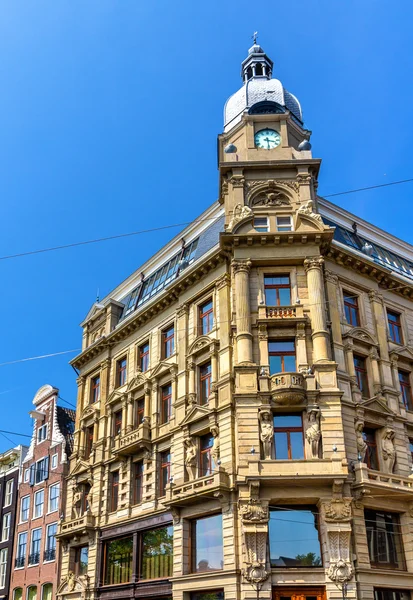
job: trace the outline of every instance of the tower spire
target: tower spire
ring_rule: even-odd
[[[257,42],[258,32],[255,30],[252,36],[253,44],[249,50],[247,58],[242,63],[242,67],[241,76],[244,82],[245,83],[251,79],[260,78],[271,79],[273,66],[273,62],[266,54],[262,48]]]

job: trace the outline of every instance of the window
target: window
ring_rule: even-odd
[[[409,450],[411,458],[412,464],[413,467],[413,439],[411,438],[409,438]]]
[[[369,510],[365,510],[365,520],[371,567],[405,570],[405,565],[402,541],[402,536],[398,514]]]
[[[48,478],[49,466],[49,458],[48,456],[42,459],[41,459],[34,464],[30,465],[30,471],[29,478],[30,486],[41,482]]]
[[[411,600],[411,596],[410,591],[406,590],[393,590],[385,588],[379,589],[381,588],[374,588],[374,600]]]
[[[360,325],[358,299],[354,294],[354,293],[343,291],[344,305],[346,321],[351,325],[355,327]]]
[[[33,530],[32,529],[31,545],[29,559],[29,565],[39,564],[40,559],[41,539],[41,528]]]
[[[144,399],[139,399],[136,403],[136,426],[138,427],[143,423],[144,417]]]
[[[91,380],[91,393],[90,402],[93,403],[98,402],[100,399],[100,377],[99,375],[94,377]]]
[[[291,288],[289,275],[268,276],[264,276],[264,284],[265,302],[267,306],[287,306],[291,305]]]
[[[44,489],[43,489],[36,492],[34,498],[34,509],[33,518],[37,518],[42,516],[43,515],[44,507]]]
[[[168,358],[174,354],[175,349],[175,345],[174,324],[162,332],[163,350],[163,357]]]
[[[143,461],[139,461],[134,464],[134,471],[133,494],[133,504],[138,504],[142,501],[143,483],[143,478],[144,468]]]
[[[253,222],[253,226],[256,231],[259,232],[268,232],[269,230],[268,221],[268,217],[255,217]]]
[[[389,334],[392,341],[399,344],[403,344],[402,330],[401,325],[400,314],[387,310],[388,326],[389,330]]]
[[[172,384],[165,385],[161,389],[161,423],[164,424],[169,422],[171,416],[172,404]]]
[[[12,479],[11,479],[6,482],[5,497],[5,502],[4,507],[10,506],[12,504],[14,480]]]
[[[132,582],[133,558],[133,537],[128,537],[111,541],[104,543],[104,552],[103,585],[111,585]]]
[[[291,216],[279,216],[276,218],[277,226],[277,231],[282,232],[288,232],[293,230]]]
[[[5,586],[7,565],[8,549],[6,548],[0,550],[0,588],[4,588]]]
[[[89,460],[92,450],[94,438],[94,425],[87,427],[85,431],[85,443],[84,456],[85,460]]]
[[[398,371],[399,380],[402,396],[403,402],[406,410],[413,411],[413,403],[412,392],[410,382],[410,375],[408,372]]]
[[[142,346],[139,347],[139,365],[140,369],[142,372],[146,372],[149,368],[149,342],[145,342]]]
[[[215,467],[211,455],[211,450],[213,446],[214,439],[211,433],[205,435],[200,438],[200,475],[201,477],[210,475]]]
[[[114,435],[115,437],[121,434],[122,430],[122,412],[121,410],[114,412]]]
[[[11,513],[6,513],[8,514],[4,514],[3,519],[1,537],[1,541],[3,542],[8,540],[9,538],[10,533],[11,517]]]
[[[213,306],[212,299],[203,304],[199,308],[200,332],[202,335],[206,335],[212,331],[213,325]]]
[[[119,488],[119,471],[115,471],[110,474],[110,509],[112,512],[117,510],[118,506]]]
[[[57,453],[53,455],[52,454],[51,467],[52,469],[56,469],[58,465],[58,455]]]
[[[51,512],[57,511],[59,507],[60,486],[59,482],[58,484],[52,485],[49,489],[49,507],[48,511]]]
[[[140,578],[145,580],[150,579],[167,578],[172,576],[173,564],[173,528],[170,526],[159,529],[148,531],[142,534],[141,539],[141,546],[142,550]]]
[[[30,496],[26,496],[21,499],[20,522],[24,522],[28,521],[29,517],[30,505]]]
[[[224,592],[221,590],[207,590],[209,591],[201,592],[197,592],[191,593],[191,600],[224,600]]]
[[[17,554],[15,562],[15,568],[23,568],[25,565],[25,560],[27,549],[27,536],[28,536],[27,532],[23,532],[18,535],[17,548]]]
[[[45,547],[44,561],[51,561],[55,560],[56,556],[56,542],[57,524],[55,523],[47,526],[46,549]]]
[[[126,383],[127,367],[127,361],[126,357],[124,357],[116,362],[116,386],[118,387],[122,386]]]
[[[159,492],[160,496],[164,496],[166,492],[166,485],[168,484],[170,477],[170,464],[171,460],[170,449],[160,453],[160,479]]]
[[[302,414],[292,414],[288,415],[282,414],[278,414],[274,416],[274,435],[275,459],[279,460],[294,459],[304,459],[304,436],[302,418]]]
[[[368,467],[374,470],[379,470],[378,458],[375,431],[374,429],[364,428],[362,434],[363,438],[367,445],[367,448],[364,461]]]
[[[53,596],[52,595],[53,587],[51,583],[47,583],[42,586],[42,600],[52,600]]]
[[[37,431],[37,442],[39,443],[47,439],[47,424],[43,424],[45,425],[40,426]]]
[[[83,546],[75,549],[75,574],[79,576],[80,575],[86,575],[88,568],[88,546]]]
[[[27,600],[37,600],[37,587],[35,586],[30,586],[27,590]]]
[[[363,397],[369,397],[369,390],[367,374],[366,363],[366,359],[360,356],[354,355],[354,365],[357,381],[358,386],[361,392]]]
[[[200,382],[200,404],[204,405],[208,403],[209,396],[211,395],[211,363],[209,362],[201,366],[199,370]]]
[[[271,567],[318,567],[322,566],[320,543],[319,538],[317,513],[315,507],[280,507],[270,507],[269,539]]]
[[[223,569],[223,543],[222,520],[222,514],[202,518],[192,521],[192,572],[203,572]]]
[[[23,596],[23,592],[22,588],[16,588],[13,593],[13,600],[22,600]]]
[[[29,482],[30,469],[25,469],[24,474],[24,482]]]
[[[285,372],[296,372],[295,344],[293,340],[285,340],[283,341],[269,341],[268,346],[269,350],[270,374]]]

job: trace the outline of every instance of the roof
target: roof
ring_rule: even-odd
[[[58,424],[60,431],[65,438],[66,442],[66,452],[69,457],[73,450],[74,438],[74,433],[75,425],[76,411],[65,407],[57,406],[57,416]]]

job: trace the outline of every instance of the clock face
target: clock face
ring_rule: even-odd
[[[264,129],[259,131],[255,135],[255,144],[257,148],[269,150],[276,148],[280,144],[281,140],[281,136],[277,131],[270,129]]]

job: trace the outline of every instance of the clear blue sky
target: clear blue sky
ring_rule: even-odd
[[[323,158],[319,190],[323,194],[413,177],[410,107],[413,99],[411,22],[413,10],[411,1],[359,0],[297,0],[289,3],[267,2],[263,7],[244,0],[231,1],[101,0],[3,0],[0,11],[0,256],[194,219],[217,198],[216,136],[221,130],[224,100],[240,87],[240,63],[246,55],[254,28],[259,31],[259,42],[274,61],[274,74],[301,102],[307,127],[312,130],[313,155]],[[80,347],[81,333],[79,325],[95,299],[97,287],[103,297],[178,231],[170,231],[0,262],[2,325],[0,363]],[[63,398],[75,403],[75,373],[67,362],[73,355],[0,367],[0,429],[31,433],[28,412],[35,392],[45,382],[59,387]],[[339,204],[413,244],[411,229],[413,183],[337,198]],[[0,435],[0,452],[12,444]]]

